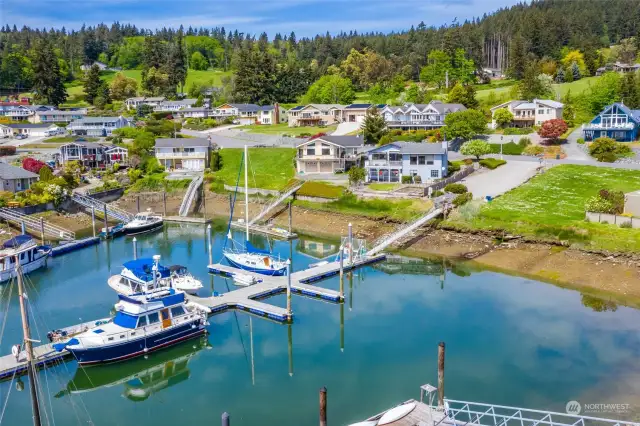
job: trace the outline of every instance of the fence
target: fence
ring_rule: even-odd
[[[607,223],[611,224],[615,224],[621,227],[640,228],[640,218],[636,217],[623,216],[619,215],[605,213],[591,212],[586,212],[586,216],[585,219],[590,222]]]
[[[449,177],[427,186],[424,189],[424,196],[429,196],[429,188],[431,188],[434,192],[442,189],[448,184],[457,182],[463,179],[475,171],[475,169],[472,165],[462,170]]]

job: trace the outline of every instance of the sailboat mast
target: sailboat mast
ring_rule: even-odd
[[[20,308],[22,323],[25,348],[27,356],[27,367],[30,384],[30,389],[32,405],[33,419],[34,426],[41,426],[40,411],[36,384],[34,360],[32,341],[30,337],[30,330],[26,308],[25,295],[23,288],[22,273],[18,257],[16,254],[15,258]]]
[[[249,241],[250,237],[249,230],[249,205],[248,182],[248,148],[246,144],[244,147],[244,164],[245,168],[244,172],[245,188],[245,215],[246,237],[246,241]]]

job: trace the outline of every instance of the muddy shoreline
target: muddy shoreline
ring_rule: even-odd
[[[640,255],[589,252],[560,245],[515,238],[499,241],[492,235],[484,232],[464,233],[453,230],[432,227],[421,229],[409,239],[402,242],[392,249],[408,256],[430,258],[437,257],[459,262],[463,261],[469,266],[530,278],[581,291],[585,294],[624,305],[640,307]],[[319,211],[294,206],[292,225],[295,231],[308,236],[336,239],[347,234],[348,224],[352,223],[355,237],[366,239],[370,244],[382,236],[398,228],[402,224],[391,221],[383,221],[362,216]],[[205,217],[228,220],[229,215],[229,200],[227,196],[207,192]],[[164,206],[161,198],[154,194],[140,196],[140,210],[152,209],[159,213],[163,212]],[[123,197],[116,202],[117,206],[136,213],[138,205],[137,193]],[[272,215],[271,222],[276,226],[287,228],[289,221],[287,208],[283,207]],[[176,215],[183,195],[177,192],[167,197],[167,215]],[[242,217],[244,213],[243,199],[236,201],[234,217]],[[250,216],[260,212],[260,206],[253,202],[250,206]],[[203,216],[201,207],[196,215]]]

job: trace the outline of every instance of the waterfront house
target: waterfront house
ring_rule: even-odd
[[[189,108],[193,107],[197,100],[198,99],[185,99],[181,100],[173,100],[175,101],[168,100],[162,101],[158,103],[154,106],[154,112],[166,112],[171,113],[180,111]],[[154,99],[149,105],[153,105],[155,103],[155,98],[148,98],[150,99]]]
[[[368,150],[365,155],[366,182],[402,182],[402,176],[419,176],[422,183],[445,177],[448,165],[447,142],[438,143],[395,142]]]
[[[353,122],[362,123],[369,110],[375,107],[379,109],[379,110],[383,109],[386,105],[362,104],[350,104],[345,107],[342,111],[342,122]]]
[[[27,120],[34,114],[33,110],[29,108],[29,106],[25,105],[15,102],[0,102],[0,117],[6,117],[14,121],[20,121]]]
[[[589,123],[582,126],[583,136],[586,141],[590,141],[602,137],[607,137],[612,138],[620,142],[626,142],[635,141],[638,137],[638,131],[640,124],[640,110],[632,110],[622,103],[615,103],[608,106]]]
[[[435,129],[444,126],[444,121],[446,116],[451,113],[466,110],[463,104],[445,103],[437,101],[432,101],[428,104],[419,104],[407,103],[402,106],[385,106],[380,112],[384,118],[388,128],[392,129],[411,130],[422,130]]]
[[[12,136],[13,134],[13,132],[11,128],[6,125],[0,124],[0,138],[7,138]]]
[[[211,147],[211,143],[208,139],[198,138],[158,138],[155,142],[155,155],[161,165],[167,169],[176,170],[184,170],[203,171],[209,163],[209,158]]]
[[[296,162],[298,173],[326,173],[331,174],[337,171],[345,171],[357,163],[358,155],[364,148],[364,142],[362,137],[358,136],[331,136],[327,135],[303,142],[296,146],[297,150]]]
[[[215,108],[212,115],[214,118],[221,121],[225,119],[232,118],[238,120],[239,124],[245,125],[260,124],[274,124],[281,123],[286,121],[286,110],[277,104],[273,105],[260,106],[255,104],[224,104]]]
[[[176,112],[175,115],[184,118],[207,118],[211,116],[213,111],[209,108],[203,107],[189,107],[182,110]]]
[[[166,97],[134,97],[126,99],[125,103],[127,110],[137,109],[138,106],[143,105],[148,105],[154,108],[158,107],[162,103],[166,101]]]
[[[65,131],[57,126],[57,125],[49,123],[40,123],[36,124],[32,123],[16,123],[14,124],[8,124],[7,126],[12,129],[14,134],[23,134],[29,137],[46,137],[56,135]]]
[[[67,110],[63,111],[53,109],[55,110],[50,110],[36,111],[33,116],[31,116],[28,120],[34,123],[69,123],[75,120],[84,119],[87,115],[87,109]]]
[[[559,102],[551,100],[545,100],[535,99],[532,101],[518,100],[506,102],[491,108],[492,118],[491,128],[497,128],[497,124],[493,118],[496,111],[503,108],[509,110],[513,115],[513,122],[505,127],[517,127],[521,128],[538,126],[547,121],[553,119],[562,119],[564,105]]]
[[[257,116],[256,123],[264,125],[278,124],[287,122],[287,110],[282,107],[276,103],[275,105],[271,105],[261,106]]]
[[[111,136],[114,130],[130,126],[129,121],[120,115],[119,117],[87,117],[73,121],[67,126],[67,130],[71,131],[72,134],[82,136],[89,136],[100,137]]]
[[[32,184],[38,181],[39,175],[19,167],[13,166],[3,162],[0,162],[0,179],[1,185],[0,190],[14,193],[17,192],[26,190],[30,188]]]
[[[303,106],[297,106],[289,110],[288,115],[288,127],[311,126],[325,126],[341,122],[344,108],[346,108],[342,105],[336,104],[311,104]]]
[[[85,167],[91,169],[104,169],[111,164],[110,159],[106,151],[112,148],[98,143],[83,141],[75,141],[60,146],[60,162],[63,164],[69,161],[78,161]]]

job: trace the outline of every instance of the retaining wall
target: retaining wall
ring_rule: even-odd
[[[640,218],[636,217],[621,216],[619,215],[603,213],[591,212],[586,212],[586,218],[589,222],[604,223],[615,224],[619,226],[629,226],[632,228],[640,228]]]

